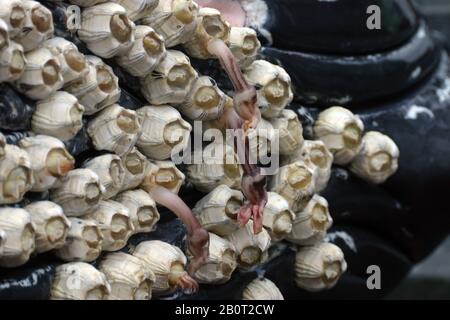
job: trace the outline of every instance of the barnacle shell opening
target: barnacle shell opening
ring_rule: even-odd
[[[124,43],[130,41],[133,29],[128,18],[126,14],[119,13],[113,15],[110,20],[110,28],[113,35],[119,42]]]
[[[85,58],[83,54],[81,53],[76,49],[70,49],[63,53],[66,62],[69,67],[73,70],[77,72],[81,72],[82,71],[87,67],[87,63]]]
[[[59,63],[54,59],[52,59],[47,61],[44,65],[42,69],[42,77],[45,84],[51,86],[55,84],[59,79],[59,75],[60,69]]]
[[[26,15],[24,9],[21,4],[17,4],[12,7],[10,13],[10,20],[9,22],[13,28],[21,29],[25,19]]]
[[[151,31],[144,36],[142,40],[143,41],[143,45],[148,55],[156,55],[162,52],[164,45],[163,41],[161,41],[160,36],[155,33],[157,32]]]
[[[53,22],[51,14],[48,10],[43,10],[44,7],[39,6],[34,8],[33,8],[31,17],[32,21],[36,28],[39,32],[44,33],[48,31],[52,26]]]
[[[19,50],[13,50],[12,55],[9,67],[10,73],[15,76],[18,75],[22,74],[25,68],[25,59],[23,51]]]
[[[46,166],[51,175],[55,177],[60,177],[65,176],[68,172],[74,168],[74,163],[75,161],[73,157],[68,153],[66,149],[62,148],[55,148],[50,150],[47,156],[46,162]]]
[[[178,20],[184,24],[188,24],[192,22],[196,16],[198,8],[196,4],[191,0],[174,0],[172,4],[172,9],[175,16]]]

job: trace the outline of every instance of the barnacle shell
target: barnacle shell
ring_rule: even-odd
[[[398,170],[398,160],[400,153],[398,148],[394,141],[389,137],[379,132],[371,131],[366,133],[362,139],[362,148],[357,155],[351,164],[350,169],[353,173],[367,181],[372,183],[379,184],[384,182]]]
[[[315,189],[314,172],[304,161],[299,160],[291,164],[281,167],[273,178],[270,185],[270,190],[277,193],[286,199],[294,212],[300,211],[312,197]]]
[[[248,284],[244,290],[242,296],[243,300],[284,300],[283,296],[279,289],[273,282],[266,278],[257,278]]]
[[[178,193],[185,179],[185,175],[175,166],[173,162],[169,161],[155,161],[150,163],[144,179],[141,185],[141,188],[148,192],[155,186],[159,186],[164,188],[176,194]]]
[[[75,162],[74,158],[70,155],[61,141],[53,137],[42,135],[38,135],[33,137],[27,137],[19,141],[20,147],[27,152],[31,161],[31,169],[33,170],[34,180],[32,191],[39,192],[45,191],[51,188],[54,188],[59,179],[67,175],[68,172],[74,168]]]
[[[167,294],[176,290],[178,278],[186,274],[185,267],[187,262],[187,258],[179,248],[168,243],[157,240],[145,241],[138,244],[133,253],[134,256],[142,260],[147,267],[155,274],[155,281],[152,288],[155,295]]]
[[[126,54],[132,46],[134,41],[134,33],[135,25],[128,17],[125,8],[115,3],[107,2],[87,8],[82,11],[81,22],[81,26],[78,31],[78,35],[81,41],[85,42],[89,50],[93,52],[94,54],[103,58],[109,58],[120,55]]]
[[[206,59],[215,58],[215,56],[208,51],[208,43],[214,39],[219,39],[228,44],[230,33],[230,27],[229,23],[225,21],[218,10],[211,8],[201,8],[198,13],[197,19],[197,26],[193,35],[188,41],[183,44],[189,56],[202,59]]]
[[[155,202],[148,193],[141,189],[137,189],[124,192],[118,195],[115,200],[119,202],[123,205],[128,208],[130,218],[134,227],[134,234],[139,233],[144,233],[152,231],[159,220],[160,216]]]
[[[111,151],[121,156],[130,151],[134,146],[141,132],[141,126],[139,117],[135,111],[126,109],[116,104],[101,111],[87,126],[87,131],[92,140],[94,147],[98,150],[106,150]]]
[[[274,130],[278,130],[279,146],[279,155],[289,155],[294,154],[296,150],[300,149],[302,146],[304,141],[303,136],[303,128],[295,112],[291,110],[286,109],[282,110],[278,117],[270,119],[270,122]]]
[[[57,266],[51,292],[51,300],[102,300],[107,299],[110,293],[111,289],[105,275],[90,264],[82,262],[73,262]]]
[[[44,42],[42,45],[52,51],[55,56],[59,60],[61,67],[61,73],[63,77],[64,81],[64,85],[67,85],[74,81],[78,80],[85,76],[89,72],[88,63],[84,55],[78,51],[77,46],[71,42],[63,38],[59,37],[55,37]]]
[[[193,183],[198,190],[205,192],[209,192],[219,185],[224,184],[232,188],[236,188],[240,186],[243,172],[238,160],[238,158],[232,146],[218,142],[213,142],[207,146],[202,150],[195,150],[192,156],[192,164],[187,165],[187,172],[188,180]]]
[[[111,293],[108,298],[110,300],[151,300],[152,286],[155,280],[155,276],[151,270],[147,268],[142,260],[131,255],[121,252],[110,253],[103,258],[99,266],[99,270],[104,273],[111,288]]]
[[[159,2],[158,6],[146,17],[142,19],[141,23],[152,27],[160,34],[164,37],[167,47],[169,48],[185,42],[192,37],[197,25],[196,19],[198,12],[198,6],[193,0],[165,0]]]
[[[157,160],[165,160],[170,158],[173,153],[177,154],[187,147],[191,130],[191,125],[183,119],[177,110],[169,106],[146,106],[137,110],[137,114],[142,118],[142,133],[137,142],[138,148],[149,158]]]
[[[146,76],[143,81],[141,90],[148,102],[154,105],[158,105],[171,104],[175,105],[182,104],[186,99],[191,89],[193,83],[197,79],[198,75],[191,65],[188,57],[180,51],[172,50],[167,50],[167,55],[154,70],[153,72]]]
[[[115,103],[119,100],[121,92],[118,82],[118,79],[111,68],[100,59],[94,56],[86,56],[88,63],[88,73],[77,81],[74,82],[64,89],[78,98],[80,103],[85,107],[85,115],[91,115]]]
[[[270,154],[277,155],[279,152],[278,148],[280,139],[278,135],[278,131],[275,130],[270,122],[264,119],[260,119],[260,120],[256,127],[249,129],[247,134],[249,142],[250,157],[250,161],[254,161],[255,164],[257,160],[265,160],[268,159]]]
[[[301,245],[313,245],[321,241],[325,238],[327,231],[332,225],[333,221],[329,213],[328,202],[322,197],[318,195],[314,195],[303,210],[300,212],[296,213],[291,233],[287,237],[288,241]]]
[[[268,250],[270,246],[271,240],[269,233],[264,228],[259,234],[254,234],[253,229],[253,221],[250,220],[245,226],[235,231],[226,237],[234,246],[238,255],[238,259],[237,260],[240,268],[246,269],[250,269],[266,261],[268,257]]]
[[[227,185],[220,185],[199,201],[192,210],[202,227],[209,231],[221,236],[229,235],[238,229],[239,225],[237,221],[237,215],[240,208],[243,204],[244,199],[243,194],[239,191],[230,189]]]
[[[154,9],[156,8],[159,3],[159,0],[111,0],[114,2],[124,7],[126,10],[129,17],[132,21],[135,21],[145,17],[151,14]]]
[[[58,188],[51,191],[50,196],[51,200],[62,206],[66,216],[81,216],[97,209],[100,200],[104,189],[100,182],[98,175],[90,169],[76,169],[69,172],[61,181],[61,183]]]
[[[1,19],[0,20],[0,50],[1,50],[9,45],[10,41],[9,32],[9,28],[7,24]]]
[[[116,251],[121,249],[126,245],[129,238],[133,233],[134,229],[129,213],[128,208],[118,202],[110,200],[100,201],[98,208],[93,212],[87,215],[86,218],[93,219],[99,223],[102,231],[103,237],[102,250],[107,251]]]
[[[29,213],[25,209],[4,207],[5,208],[0,208],[0,228],[6,235],[6,240],[3,245],[3,252],[0,256],[0,266],[9,268],[12,267],[16,267],[24,264],[28,261],[31,254],[35,248],[35,229]]]
[[[145,26],[137,26],[135,33],[135,40],[131,49],[124,55],[116,58],[117,63],[129,73],[134,76],[139,77],[144,77],[152,72],[161,61],[167,54],[164,43],[164,38],[153,30],[151,27]]]
[[[230,49],[241,67],[246,67],[252,63],[255,59],[258,52],[261,47],[261,43],[259,41],[255,30],[251,28],[243,27],[231,27],[230,31],[229,40],[229,45]]]
[[[26,62],[22,46],[14,42],[10,42],[9,44],[0,49],[0,82],[12,82],[18,80],[22,75],[25,70],[25,66]]]
[[[180,112],[191,120],[211,120],[218,119],[223,113],[227,97],[219,88],[214,80],[207,76],[200,76],[194,83],[185,101],[177,107]]]
[[[69,0],[67,1],[75,5],[77,5],[83,7],[89,7],[93,6],[97,4],[103,3],[109,1],[107,0]]]
[[[120,157],[116,155],[110,154],[106,154],[101,156],[96,157],[90,160],[83,165],[84,168],[89,169],[93,171],[98,175],[100,182],[105,190],[102,196],[105,200],[114,197],[121,190],[123,183],[125,171]]]
[[[147,158],[134,147],[131,151],[122,156],[122,161],[124,168],[124,177],[122,186],[121,191],[126,190],[133,189],[139,186],[143,181],[147,172],[149,165]]]
[[[25,24],[26,14],[24,4],[24,2],[20,0],[2,0],[2,3],[0,7],[0,18],[7,24],[10,38],[15,38],[22,30]]]
[[[24,51],[28,52],[37,48],[46,40],[53,37],[54,32],[53,17],[51,11],[39,2],[27,0],[22,2],[26,14],[22,32],[18,33],[14,40],[23,46]]]
[[[58,91],[45,99],[37,102],[35,111],[32,116],[31,125],[32,131],[36,133],[52,136],[65,141],[72,139],[79,131],[83,125],[82,119],[84,112],[84,107],[80,104],[75,96],[63,91]]]
[[[70,222],[65,216],[62,208],[58,205],[49,201],[39,201],[29,204],[24,209],[31,214],[30,215],[35,228],[35,232],[36,252],[39,253],[45,252],[53,249],[62,247],[65,243],[68,232],[70,228]]]
[[[263,225],[269,233],[273,241],[279,241],[283,239],[291,232],[292,228],[292,224],[295,217],[294,213],[289,209],[289,204],[283,197],[276,193],[272,192],[268,192],[268,198],[267,203],[264,208],[263,217]]]
[[[341,165],[346,165],[352,161],[361,148],[362,136],[365,127],[359,117],[355,115],[349,110],[342,107],[332,107],[325,110],[320,113],[317,120],[314,125],[314,138],[323,141],[327,147],[334,156],[334,163]]]
[[[249,67],[244,70],[244,75],[249,84],[253,85],[259,88],[257,91],[258,105],[261,110],[262,115],[267,118],[277,117],[281,112],[293,99],[293,93],[291,87],[291,78],[283,68],[263,60],[255,60]]]
[[[30,159],[27,153],[18,147],[13,145],[4,145],[4,155],[0,159],[0,204],[9,204],[18,202],[22,200],[24,194],[32,188],[34,182]]]
[[[328,243],[320,243],[313,246],[304,247],[299,249],[296,255],[295,270],[295,281],[298,287],[311,292],[315,292],[331,288],[336,284],[340,277],[346,270],[347,266],[342,250],[334,244]]]
[[[74,218],[69,218],[70,223],[71,225],[66,238],[66,242],[63,247],[55,250],[54,253],[61,259],[65,261],[77,261],[92,262],[98,258],[102,250],[103,235],[97,222],[93,220]]]
[[[228,241],[210,232],[209,237],[209,254],[204,264],[197,270],[193,276],[199,283],[214,284],[222,284],[226,282],[230,279],[232,274],[237,266],[235,247]],[[191,259],[192,257],[189,253],[187,258]]]
[[[42,47],[29,52],[25,55],[25,69],[19,80],[15,83],[18,90],[29,98],[37,100],[45,99],[63,86],[64,81],[61,72],[61,67],[57,57],[55,57],[51,51]]]

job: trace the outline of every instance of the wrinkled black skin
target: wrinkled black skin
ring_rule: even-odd
[[[15,91],[12,86],[6,83],[0,83],[0,131],[9,130],[13,131],[24,130],[30,130],[31,126],[31,118],[34,111],[35,103],[29,99]]]

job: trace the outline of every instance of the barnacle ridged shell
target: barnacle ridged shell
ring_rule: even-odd
[[[167,294],[175,291],[177,285],[176,281],[178,277],[187,273],[184,270],[187,262],[187,258],[179,248],[168,243],[157,240],[145,241],[136,246],[136,247],[132,255],[142,260],[145,264],[155,275],[155,281],[152,288],[155,295]]]
[[[198,6],[193,0],[164,0],[159,2],[158,6],[154,9],[150,15],[142,19],[142,24],[148,25],[154,28],[157,32],[163,36],[166,42],[166,46],[169,48],[185,42],[192,37],[196,27],[196,19],[198,12]]]
[[[88,63],[88,73],[77,81],[64,88],[78,98],[79,102],[85,107],[85,115],[91,115],[98,112],[106,107],[115,103],[119,100],[121,92],[118,82],[118,79],[111,68],[100,59],[94,56],[86,56]]]
[[[61,73],[63,77],[64,81],[64,85],[67,85],[74,81],[78,80],[86,75],[89,71],[88,67],[88,63],[84,55],[78,51],[77,46],[71,42],[63,38],[59,37],[55,37],[44,42],[42,45],[52,51],[55,56],[59,60],[61,67]]]
[[[9,29],[8,25],[1,19],[0,20],[0,50],[4,49],[6,47],[10,44]]]
[[[298,287],[311,292],[315,292],[331,288],[336,284],[340,277],[347,269],[347,265],[342,250],[334,244],[328,243],[320,243],[313,246],[304,247],[299,249],[296,255],[295,268],[295,281]]]
[[[277,193],[285,198],[294,212],[300,211],[312,197],[315,189],[314,172],[303,160],[298,160],[298,161],[280,168],[277,173],[272,179],[270,186],[270,190]]]
[[[137,189],[135,190],[125,191],[117,196],[115,200],[119,202],[128,208],[130,218],[134,227],[134,234],[140,233],[144,233],[152,231],[159,220],[160,216],[155,202],[148,193],[141,189]]]
[[[276,193],[272,192],[268,192],[268,198],[267,203],[264,208],[263,217],[263,225],[269,233],[273,241],[279,241],[283,239],[291,232],[292,228],[292,224],[295,217],[294,213],[289,209],[289,203],[283,197]]]
[[[177,105],[183,103],[191,89],[193,83],[197,79],[198,75],[191,65],[188,57],[180,51],[172,50],[167,50],[167,55],[153,71],[153,72],[146,76],[143,81],[141,90],[148,102],[154,105],[159,105],[170,104]]]
[[[314,195],[313,197],[302,211],[295,214],[295,221],[294,219],[291,233],[286,237],[288,241],[301,245],[313,245],[321,241],[325,238],[327,231],[332,225],[333,221],[329,213],[328,202],[322,197],[318,195]]]
[[[141,185],[141,188],[148,192],[154,187],[159,186],[164,188],[176,194],[178,193],[185,180],[185,175],[177,168],[173,162],[169,161],[155,161],[150,163],[143,182]]]
[[[73,262],[58,266],[53,281],[50,300],[102,300],[107,299],[110,293],[111,289],[105,275],[90,264],[82,262]]]
[[[255,30],[251,28],[243,27],[231,27],[230,31],[229,40],[229,45],[230,49],[241,67],[246,67],[252,63],[256,57],[258,52],[261,47],[261,43],[259,41]]]
[[[38,136],[22,138],[19,143],[20,147],[28,153],[30,159],[34,177],[34,183],[31,190],[37,192],[42,192],[55,187],[59,179],[67,175],[68,172],[74,168],[75,162],[74,158],[67,151],[63,142],[54,137],[42,135],[36,135]]]
[[[218,119],[223,113],[227,96],[222,92],[213,79],[207,76],[200,76],[194,83],[185,101],[177,107],[182,114],[192,120],[202,120],[200,121]]]
[[[63,247],[55,250],[54,252],[56,256],[65,261],[77,261],[92,262],[98,258],[102,250],[103,235],[97,222],[93,220],[74,218],[69,218],[69,220],[71,225],[66,238],[66,242]]]
[[[94,147],[98,150],[106,150],[111,151],[121,156],[130,151],[134,146],[141,132],[141,126],[139,117],[135,111],[126,109],[116,104],[103,110],[98,114],[95,117],[87,126],[87,131],[92,140]]]
[[[22,30],[26,30],[26,32],[19,32],[14,40],[23,46],[24,51],[28,52],[37,48],[46,40],[53,37],[54,32],[53,17],[51,11],[39,2],[27,0],[22,2],[26,15],[24,24]]]
[[[76,169],[71,171],[62,179],[60,184],[57,189],[53,189],[50,194],[50,199],[63,207],[64,212],[66,216],[81,216],[97,209],[100,200],[104,189],[100,182],[98,175],[90,169]]]
[[[31,124],[32,131],[39,134],[43,134],[55,137],[65,141],[72,139],[79,131],[83,125],[82,119],[85,109],[78,101],[76,97],[64,91],[58,91],[46,98],[46,99],[38,101],[32,117]]]
[[[133,189],[139,186],[143,181],[147,172],[149,165],[147,158],[134,147],[132,150],[121,157],[125,173],[121,191],[126,190]]]
[[[202,227],[209,231],[221,236],[229,235],[238,229],[239,225],[237,221],[237,215],[241,206],[243,205],[244,199],[243,194],[239,191],[230,189],[227,185],[220,185],[199,201],[192,210]]]
[[[18,202],[22,200],[24,194],[32,188],[34,182],[29,155],[23,150],[16,146],[12,145],[5,145],[4,150],[4,155],[0,159],[0,204],[9,204]]]
[[[2,3],[0,7],[0,18],[7,24],[9,32],[10,38],[15,38],[22,30],[25,24],[26,14],[24,6],[24,2],[20,0],[2,0]]]
[[[230,27],[229,23],[225,21],[218,10],[211,8],[206,8],[206,7],[199,10],[197,18],[197,25],[194,34],[188,41],[183,44],[189,56],[202,59],[208,59],[216,57],[208,51],[208,43],[214,39],[219,39],[228,44],[230,33]]]
[[[283,296],[279,289],[273,282],[266,278],[257,278],[248,284],[244,290],[242,296],[243,300],[284,300]]]
[[[302,146],[304,141],[303,136],[303,129],[302,125],[297,116],[295,112],[291,110],[286,109],[282,110],[278,117],[270,119],[270,123],[271,123],[274,130],[278,130],[279,144],[279,154],[285,156],[294,154],[296,150],[300,149]]]
[[[14,42],[10,42],[9,44],[4,47],[0,49],[0,82],[12,82],[18,80],[22,75],[25,70],[25,66],[26,62],[22,46]]]
[[[35,240],[36,252],[39,253],[45,252],[53,249],[62,247],[65,243],[68,232],[70,228],[70,222],[65,216],[62,208],[58,205],[49,201],[39,201],[29,204],[24,209],[31,214],[30,215],[35,228]]]
[[[235,247],[229,241],[218,236],[210,232],[209,237],[209,254],[204,264],[197,270],[193,276],[199,283],[214,284],[221,284],[227,282],[230,278],[237,266]],[[191,259],[192,257],[188,252],[188,258]]]
[[[114,2],[122,6],[126,9],[128,16],[132,21],[135,21],[150,15],[159,3],[159,0],[111,0]]]
[[[109,1],[107,0],[69,0],[67,1],[75,5],[77,5],[83,7],[89,7],[93,6],[97,4],[103,3]]]
[[[172,154],[177,154],[186,149],[188,143],[191,130],[191,125],[182,118],[180,113],[175,109],[169,106],[146,106],[137,110],[137,114],[142,118],[142,133],[137,141],[137,145],[140,151],[150,158],[156,160],[165,160],[170,159]]]
[[[155,280],[155,276],[149,268],[146,268],[144,262],[140,259],[131,255],[121,252],[111,253],[105,256],[100,263],[99,270],[104,273],[111,288],[111,293],[108,298],[110,300],[151,300],[152,286]]]
[[[279,152],[278,148],[280,139],[278,135],[278,131],[275,130],[270,122],[264,119],[260,119],[260,120],[256,127],[248,130],[247,134],[249,142],[249,149],[250,159],[254,164],[258,160],[265,160],[267,163],[270,154],[277,155]]]
[[[379,132],[371,131],[365,134],[362,139],[362,148],[353,161],[350,166],[350,170],[355,174],[363,179],[372,183],[379,184],[384,182],[398,170],[398,160],[400,153],[398,148],[394,141],[389,137]]]
[[[158,34],[150,27],[142,25],[136,27],[135,36],[135,40],[130,50],[124,55],[116,58],[117,63],[129,73],[134,76],[139,77],[144,77],[151,73],[166,55],[167,53],[164,43],[164,38]]]
[[[108,199],[113,197],[119,193],[123,185],[125,171],[120,157],[116,155],[110,154],[106,154],[94,158],[90,160],[83,165],[84,168],[89,169],[93,171],[98,175],[100,182],[104,188],[103,198]]]
[[[5,208],[0,208],[0,228],[6,235],[6,240],[3,246],[3,252],[0,256],[0,267],[8,267],[6,268],[16,267],[24,264],[28,261],[31,254],[35,248],[35,229],[29,213],[25,209],[4,207]]]
[[[103,201],[102,199],[95,211],[84,217],[94,220],[98,222],[102,231],[103,237],[102,250],[107,251],[116,251],[121,249],[126,245],[129,238],[133,233],[134,228],[130,218],[128,208],[118,202],[110,200]]]
[[[204,192],[209,192],[219,185],[224,184],[232,188],[236,188],[240,186],[243,172],[239,162],[239,160],[232,146],[218,142],[213,142],[207,146],[202,150],[194,150],[192,157],[192,164],[187,165],[187,169],[186,173],[189,181],[192,182],[197,189]]]
[[[125,54],[129,51],[134,41],[134,33],[135,25],[128,17],[125,8],[115,3],[107,2],[90,7],[83,10],[81,18],[81,26],[78,31],[78,35],[81,41],[85,42],[89,50],[95,54],[103,58],[111,58],[111,57]]]
[[[359,151],[361,147],[362,137],[364,129],[364,125],[358,116],[354,115],[351,111],[342,107],[332,107],[325,110],[320,113],[317,120],[314,125],[314,138],[323,141],[327,147],[334,156],[334,163],[341,165],[345,165],[351,162]]]
[[[235,231],[226,237],[234,246],[238,255],[238,259],[237,260],[240,268],[249,269],[254,267],[266,261],[268,257],[268,250],[271,243],[271,239],[269,234],[264,228],[259,234],[254,234],[253,227],[253,221],[250,220],[245,226]]]
[[[37,100],[45,99],[53,93],[60,89],[63,85],[64,81],[61,72],[61,67],[58,59],[54,56],[52,52],[46,48],[42,47],[29,52],[25,56],[25,69],[19,80],[17,80],[15,84],[18,90],[29,98]]]
[[[258,87],[257,94],[258,101],[257,103],[263,116],[267,118],[277,117],[281,112],[293,99],[293,93],[291,87],[291,78],[283,68],[263,60],[255,60],[249,67],[244,70],[244,76],[250,84]]]

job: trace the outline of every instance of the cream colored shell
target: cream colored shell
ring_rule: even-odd
[[[270,119],[270,122],[274,130],[278,130],[279,148],[279,154],[284,156],[288,156],[293,154],[302,147],[304,141],[303,136],[303,129],[302,125],[297,116],[295,112],[291,110],[286,109],[282,110],[278,117]]]
[[[91,262],[97,259],[101,253],[102,249],[103,236],[97,222],[93,220],[74,218],[69,218],[70,223],[71,225],[64,246],[54,251],[55,255],[64,261],[70,262],[73,261],[78,261]]]
[[[242,299],[245,300],[284,300],[284,298],[278,287],[270,280],[266,278],[257,278],[248,284],[244,290],[242,294]]]
[[[267,163],[270,158],[269,155],[271,154],[274,156],[279,154],[280,137],[277,130],[275,130],[270,122],[262,118],[254,129],[252,128],[248,130],[247,134],[249,141],[250,156],[255,158],[250,158],[255,164],[257,160]]]
[[[122,186],[122,191],[136,188],[142,183],[145,177],[149,167],[149,163],[146,157],[135,148],[132,149],[132,150],[121,157],[124,168],[124,178]]]
[[[362,139],[362,148],[353,161],[350,166],[350,170],[355,174],[363,179],[372,183],[379,184],[384,182],[398,170],[398,159],[400,154],[399,149],[393,140],[389,137],[379,132],[371,131],[366,133]]]
[[[72,139],[79,131],[83,125],[82,119],[85,109],[78,101],[76,97],[64,91],[58,91],[46,98],[46,99],[38,101],[32,117],[31,124],[32,131],[36,133],[52,136],[65,141]]]
[[[257,102],[263,116],[267,118],[277,117],[281,112],[293,99],[293,93],[291,87],[291,78],[283,68],[263,60],[255,60],[249,67],[244,70],[244,76],[249,83],[259,88],[257,91]]]
[[[143,79],[141,90],[144,96],[151,105],[163,105],[168,104],[175,105],[182,104],[186,99],[198,75],[191,65],[188,57],[180,51],[172,50],[168,50],[166,56],[155,69],[155,70]]]
[[[190,133],[192,129],[191,125],[183,119],[180,113],[175,109],[169,106],[146,106],[137,110],[137,114],[142,118],[142,133],[137,141],[137,145],[140,151],[151,159],[158,160],[165,160],[170,159],[173,154],[178,154],[187,148],[189,141]]]
[[[29,213],[25,209],[4,207],[0,209],[0,228],[6,235],[6,240],[3,245],[3,253],[0,254],[0,267],[4,267],[9,268],[21,266],[27,262],[35,248],[35,229]]]
[[[32,222],[35,228],[35,242],[36,252],[39,253],[46,252],[50,250],[62,247],[65,243],[68,232],[70,228],[70,222],[65,216],[62,208],[58,205],[49,201],[37,201],[39,202],[34,202],[28,205],[24,208],[30,214]]]
[[[108,107],[95,116],[96,117],[87,124],[87,131],[92,140],[94,147],[98,150],[104,150],[111,151],[121,156],[132,150],[141,133],[141,125],[140,120],[136,112],[132,110],[126,109],[116,104],[113,105]]]
[[[22,46],[14,42],[10,42],[2,48],[0,48],[0,82],[13,82],[19,79],[22,75],[25,70],[25,66],[26,64],[24,52]]]
[[[130,218],[134,227],[134,234],[151,232],[155,227],[160,218],[160,215],[156,206],[155,202],[148,193],[141,189],[134,190],[126,191],[117,196],[115,200],[119,202],[123,205],[128,208]]]
[[[185,180],[185,175],[177,168],[173,162],[169,161],[155,161],[150,163],[143,182],[140,187],[149,193],[153,187],[158,186],[162,187],[178,195],[178,193]]]
[[[334,244],[328,243],[320,243],[313,246],[304,247],[299,249],[296,255],[295,268],[295,281],[297,286],[307,291],[316,292],[334,287],[342,274],[346,271],[347,265],[342,250]]]
[[[55,300],[103,300],[108,298],[111,288],[104,274],[88,263],[80,262],[73,262],[58,266],[53,281],[50,299]]]
[[[238,61],[239,65],[243,68],[248,67],[255,59],[261,47],[261,44],[254,29],[246,27],[231,27],[230,31],[229,42],[229,46],[231,51],[235,57]]]
[[[124,7],[129,17],[133,21],[135,21],[145,17],[151,14],[158,4],[160,0],[111,0],[114,2]]]
[[[97,174],[91,170],[87,169],[76,169],[71,171],[61,180],[61,184],[57,188],[52,190],[50,194],[50,199],[63,207],[64,212],[66,216],[80,216],[96,210],[99,202],[104,191]]]
[[[276,193],[272,192],[268,192],[268,198],[267,203],[264,208],[263,215],[263,225],[267,230],[271,237],[272,241],[279,241],[283,239],[291,232],[292,228],[293,221],[295,218],[295,214],[291,211],[289,207],[289,203],[283,197]]]
[[[152,285],[155,280],[155,277],[152,271],[146,267],[142,260],[131,255],[121,252],[116,253],[110,253],[103,258],[99,266],[99,270],[105,274],[107,280],[111,287],[111,293],[108,298],[110,300],[151,300]]]
[[[103,3],[109,1],[107,0],[68,0],[68,2],[69,2],[76,5],[83,7],[89,7],[93,6],[97,4]]]
[[[8,25],[9,35],[11,39],[15,38],[22,30],[25,24],[26,14],[24,4],[21,0],[3,0],[0,9],[0,18]]]
[[[291,233],[287,236],[287,240],[293,243],[305,246],[309,245],[313,245],[320,242],[325,238],[327,231],[332,225],[333,221],[329,212],[328,203],[325,198],[315,194],[312,199],[308,203],[304,209],[300,212],[296,213]]]
[[[209,231],[221,236],[229,235],[238,229],[239,225],[237,221],[237,216],[241,206],[243,205],[244,197],[240,191],[230,189],[227,185],[220,185],[212,191],[198,202],[192,210],[202,227]]]
[[[354,115],[351,111],[342,107],[331,107],[321,112],[318,117],[314,125],[314,138],[323,141],[327,147],[334,156],[334,163],[341,165],[348,165],[355,157],[361,147],[362,137],[364,129],[364,125],[358,116]]]

